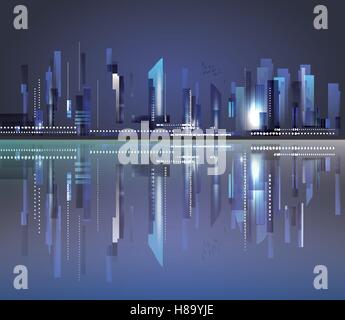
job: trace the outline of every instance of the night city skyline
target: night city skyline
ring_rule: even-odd
[[[0,183],[0,300],[113,300],[110,313],[117,319],[221,319],[234,313],[231,300],[345,300],[344,215],[345,165],[345,44],[343,40],[345,1],[337,0],[99,0],[2,0],[0,6]],[[93,309],[97,312],[107,309],[90,303],[86,308],[78,307],[78,311]],[[252,310],[258,315],[260,306],[241,305],[241,312]]]
[[[66,75],[62,77],[62,51],[55,51],[43,81],[39,77],[34,83],[38,84],[32,89],[29,85],[29,65],[21,65],[21,81],[20,92],[22,96],[22,114],[0,114],[2,136],[18,135],[35,136],[74,136],[117,137],[120,130],[127,128],[124,124],[149,122],[150,130],[167,130],[170,134],[175,129],[185,129],[187,134],[193,134],[194,129],[214,128],[216,136],[219,129],[225,129],[228,137],[280,136],[308,137],[313,136],[333,138],[339,137],[341,126],[340,110],[341,106],[341,91],[338,83],[327,83],[327,107],[319,108],[315,96],[315,76],[310,65],[300,65],[297,80],[292,78],[288,68],[277,68],[275,71],[272,59],[261,59],[255,77],[250,70],[244,69],[244,86],[232,81],[228,91],[225,95],[211,82],[209,91],[210,103],[204,106],[200,104],[200,86],[198,81],[192,86],[188,78],[189,72],[188,68],[183,68],[181,74],[181,103],[180,110],[167,110],[167,92],[166,87],[167,75],[164,68],[164,58],[159,59],[147,73],[147,115],[127,114],[125,98],[125,87],[132,91],[133,74],[128,84],[119,73],[119,64],[113,61],[113,49],[107,48],[105,52],[106,70],[112,90],[112,107],[115,111],[114,127],[104,129],[99,119],[100,113],[108,112],[100,105],[100,92],[105,88],[100,88],[98,79],[95,88],[88,85],[87,76],[87,54],[81,51],[79,42],[78,79],[78,94],[72,95],[70,88],[70,61],[65,62]],[[212,66],[205,67],[204,73],[217,72]],[[203,120],[205,112],[211,114],[209,121]],[[91,116],[96,108],[96,120]],[[223,116],[226,109],[227,117]]]

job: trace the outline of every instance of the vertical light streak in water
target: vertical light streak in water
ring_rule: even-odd
[[[41,232],[41,189],[39,186],[37,190],[38,198],[38,234],[42,233]]]
[[[291,221],[289,208],[286,204],[285,208],[284,225],[284,239],[286,244],[290,243],[291,241]]]
[[[77,263],[77,279],[79,283],[81,280],[81,218],[79,213],[78,218],[78,239],[77,248],[78,252]]]
[[[164,171],[163,192],[164,196],[163,200],[164,220],[164,240],[166,243],[167,237],[167,173],[167,167],[164,167]]]
[[[54,278],[61,278],[61,266],[62,268],[61,262],[62,264],[61,257],[62,252],[61,247],[61,219],[62,221],[61,212],[61,206],[59,206],[58,209],[58,215],[56,220],[55,233],[55,241],[54,260]]]
[[[246,252],[247,248],[247,153],[243,153],[243,218],[244,218],[243,223],[243,227],[244,245],[244,249]]]
[[[335,213],[337,216],[341,215],[341,201],[340,182],[340,176],[341,178],[340,171],[340,166],[341,162],[340,161],[340,157],[338,157],[334,160],[336,161],[335,170]]]
[[[36,220],[37,218],[37,182],[36,173],[34,173],[33,178],[33,212],[34,216],[33,214],[33,219]]]
[[[304,204],[302,201],[299,207],[299,211],[298,218],[299,216],[298,225],[298,246],[299,248],[303,248],[304,246]]]
[[[66,209],[66,258],[68,262],[70,259],[70,204],[72,200],[72,194],[71,196],[72,188],[72,183],[71,178],[72,180],[72,175],[69,171],[67,174],[67,182]]]
[[[99,197],[100,191],[100,185],[99,180],[100,182],[99,174],[100,176],[99,165],[99,158],[97,158],[96,176],[96,217],[97,223],[96,221],[97,226],[96,228],[98,233],[100,229],[99,224],[100,226],[100,215],[99,217],[100,211],[100,201]]]

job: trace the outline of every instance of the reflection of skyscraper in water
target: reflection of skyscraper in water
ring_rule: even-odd
[[[274,253],[273,241],[274,227],[274,217],[281,211],[281,171],[279,158],[275,157],[273,150],[266,150],[265,152],[257,151],[252,151],[251,155],[248,159],[247,179],[248,183],[247,202],[248,202],[246,220],[246,235],[248,242],[252,242],[254,230],[256,232],[256,243],[258,244],[267,239],[268,245],[268,256],[273,259]]]
[[[314,175],[316,163],[316,159],[303,159],[302,162],[302,183],[306,185],[306,204],[307,206],[310,202],[313,196],[314,180]]]
[[[44,161],[41,159],[37,159],[35,160],[34,171],[34,193],[33,197],[34,205],[34,219],[37,224],[37,231],[39,235],[41,232],[41,190],[44,184],[44,165],[43,167]]]
[[[82,214],[82,223],[80,233],[80,270],[81,274],[85,274],[86,272],[86,225],[91,219],[91,163],[89,157],[89,146],[82,144],[77,147],[77,158],[75,164],[75,177],[76,199],[76,209],[81,209],[83,213]]]
[[[201,189],[200,182],[198,163],[196,152],[196,148],[193,147],[194,145],[193,141],[189,139],[184,139],[184,147],[182,150],[182,158],[184,163],[183,168],[183,207],[182,230],[182,246],[183,250],[187,250],[188,246],[188,227],[194,216],[195,218],[195,225],[198,229],[199,221],[199,210],[198,195]]]
[[[193,204],[195,208],[195,224],[196,228],[199,228],[200,218],[200,203],[199,198],[201,190],[201,183],[200,170],[200,166],[197,159],[196,160],[196,161],[193,165],[192,177],[193,197]]]
[[[301,247],[304,245],[304,203],[299,201],[299,203],[295,205],[290,206],[288,209],[288,217],[285,219],[289,218],[291,227],[295,228],[296,227],[297,227],[298,239],[297,238],[298,246]],[[286,232],[286,236],[285,236],[287,244],[288,243],[290,243],[291,237],[291,228],[287,226],[285,226]]]
[[[151,190],[150,199],[150,230],[148,238],[148,243],[150,248],[161,266],[165,265],[164,264],[164,247],[165,235],[166,207],[166,198],[165,191],[166,179],[169,173],[167,166],[157,166],[151,167],[150,178],[150,192]]]
[[[114,259],[118,254],[118,248],[119,240],[124,238],[124,222],[125,217],[124,198],[124,165],[116,165],[115,178],[115,210],[114,217],[112,217],[112,243],[108,246],[107,250],[106,259],[106,277],[108,282],[112,282],[112,263]]]
[[[23,199],[21,217],[22,239],[22,255],[27,257],[28,253],[29,241],[29,221],[28,200],[28,168],[26,162],[27,161],[23,161],[23,177],[24,177],[22,181]]]
[[[17,219],[20,225],[21,233],[21,252],[22,256],[27,256],[29,251],[29,223],[30,219],[29,200],[28,193],[29,191],[28,180],[31,175],[29,173],[31,169],[34,162],[33,161],[19,160],[10,160],[6,158],[1,156],[0,161],[0,181],[5,180],[7,185],[8,180],[17,180],[21,185],[22,194],[20,214]],[[20,152],[18,151],[15,156],[20,159]]]
[[[292,233],[293,228],[297,228],[297,245],[300,249],[304,247],[304,223],[305,205],[303,201],[298,201],[298,204],[289,206],[287,205],[284,206],[284,242],[288,244],[291,243]]]
[[[232,229],[235,229],[237,224],[241,232],[243,232],[244,218],[244,177],[243,158],[241,154],[236,152],[233,156],[232,165],[232,171],[229,177],[229,198],[231,205],[231,219]]]
[[[281,201],[281,193],[280,166],[278,165],[279,161],[277,157],[274,156],[274,151],[265,151],[266,169],[265,176],[266,202],[266,219],[267,223],[268,243],[268,254],[269,258],[273,258],[274,256],[273,237],[274,239],[274,224],[275,216],[280,213],[281,207],[280,203]]]
[[[76,209],[83,209],[83,220],[88,221],[91,219],[91,206],[90,202],[91,202],[90,196],[91,188],[91,163],[88,154],[89,150],[87,145],[81,144],[77,150],[77,158],[75,164],[75,177],[76,199]]]
[[[117,243],[119,239],[123,239],[124,234],[124,167],[121,165],[117,165],[116,168],[116,188],[115,193],[116,191],[115,202],[116,200],[115,207],[115,216],[113,219],[113,243]]]
[[[150,180],[148,184],[149,190],[149,195],[148,199],[149,205],[149,227],[148,244],[158,263],[162,266],[164,265],[164,244],[166,236],[165,224],[166,222],[166,181],[170,174],[169,166],[165,165],[137,165],[132,167],[133,169],[134,175],[146,177]]]
[[[305,206],[304,202],[301,202],[298,207],[297,218],[298,237],[298,246],[299,248],[303,248],[304,246],[304,210]]]
[[[188,221],[190,221],[192,216],[193,204],[193,183],[192,174],[193,168],[190,159],[185,159],[185,163],[183,166],[183,206],[182,229],[182,246],[183,250],[187,250],[188,246],[188,240],[187,227]]]
[[[339,156],[335,158],[335,214],[337,215],[341,215],[341,193],[340,188],[341,170],[340,172],[341,162],[340,158]]]
[[[299,194],[298,181],[299,174],[298,169],[298,158],[296,157],[292,157],[292,168],[291,172],[292,184],[292,196],[294,197],[298,197]]]
[[[61,229],[62,217],[61,206],[58,205],[58,189],[57,185],[55,181],[55,164],[53,159],[49,159],[47,165],[47,183],[46,206],[46,235],[45,233],[46,244],[48,247],[49,254],[52,254],[54,263],[53,267],[54,273],[54,277],[58,278],[61,277],[61,272],[62,238]]]
[[[211,189],[212,187],[211,196],[211,226],[213,226],[217,220],[220,214],[221,210],[221,194],[220,196],[221,190],[221,180],[219,175],[216,175],[212,176],[212,184]]]
[[[274,212],[273,203],[274,203],[273,199],[272,190],[274,187],[272,179],[272,173],[268,170],[266,183],[267,193],[267,223],[268,243],[268,257],[273,259],[274,255],[273,239],[274,223]]]
[[[54,276],[55,278],[59,278],[61,277],[62,263],[62,259],[61,261],[62,255],[62,211],[61,206],[58,206],[57,219],[56,217],[55,224],[55,234],[54,255]]]
[[[256,244],[261,243],[265,239],[267,234],[265,202],[265,185],[264,181],[265,165],[262,152],[258,153],[252,152],[250,159],[248,174],[248,204],[250,220],[256,224]],[[253,226],[249,226],[249,230],[251,230]],[[248,232],[249,238],[252,232]],[[252,216],[256,218],[252,219]]]
[[[45,234],[46,244],[48,248],[50,254],[52,250],[53,240],[53,219],[56,219],[57,215],[56,196],[56,189],[54,171],[54,160],[50,159],[47,162],[47,183],[46,206],[46,232]]]
[[[112,245],[117,248],[118,243],[120,239],[123,239],[124,225],[124,185],[123,187],[124,181],[124,167],[121,165],[116,165],[116,175],[115,198],[115,214],[112,220]],[[117,252],[117,250],[113,252]]]
[[[287,244],[291,243],[291,214],[289,206],[285,205],[284,210],[284,242]]]
[[[70,212],[72,200],[72,173],[68,171],[66,178],[66,258],[68,262],[70,259]]]
[[[218,166],[215,166],[215,174],[212,176],[211,181],[211,197],[210,201],[211,207],[211,215],[210,222],[211,226],[213,226],[217,220],[221,212],[221,175],[218,174]],[[217,147],[216,146],[214,151],[216,159],[219,155],[219,151]]]

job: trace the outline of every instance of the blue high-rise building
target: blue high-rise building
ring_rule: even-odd
[[[151,122],[156,123],[163,123],[168,122],[167,120],[165,105],[165,82],[164,65],[164,61],[162,57],[151,69],[148,74],[149,92],[149,110],[150,118]]]
[[[337,83],[329,83],[328,86],[328,115],[330,123],[330,128],[333,129],[340,129],[340,103],[341,93],[339,89],[339,84]]]
[[[211,84],[211,110],[212,128],[213,126],[215,130],[218,130],[220,125],[220,120],[221,100],[221,94],[214,84]]]
[[[291,108],[289,102],[290,93],[291,81],[291,76],[288,69],[282,68],[281,68],[277,70],[277,79],[279,79],[279,86],[280,96],[279,100],[280,110],[280,124],[281,128],[291,128]]]
[[[243,87],[236,87],[236,132],[239,136],[240,135],[245,132],[247,127],[246,124],[246,118],[245,97],[245,88]]]
[[[274,80],[269,80],[268,83],[268,89],[267,93],[268,107],[267,114],[268,130],[274,130],[275,128],[279,128],[279,98],[278,81]]]
[[[192,91],[188,86],[188,69],[184,68],[182,71],[182,96],[183,112],[182,123],[191,125],[192,121]]]
[[[311,73],[311,65],[301,65],[299,73],[299,81],[301,81],[301,100],[302,122],[303,126],[315,126],[316,122],[315,105],[315,95],[314,91],[315,81],[314,77]]]
[[[84,90],[83,95],[78,95],[76,98],[75,122],[75,124],[76,128],[77,126],[77,133],[82,136],[85,136],[89,134],[91,126],[91,88],[89,87],[84,87]]]

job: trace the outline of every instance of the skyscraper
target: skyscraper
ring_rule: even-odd
[[[21,74],[22,78],[21,85],[22,102],[22,106],[23,114],[27,114],[28,112],[28,93],[29,95],[28,84],[29,80],[28,73],[28,65],[22,65],[21,68]]]
[[[221,94],[214,84],[211,84],[211,113],[212,125],[216,131],[217,130],[220,128],[220,120],[221,100]]]
[[[292,128],[297,128],[301,127],[302,121],[301,99],[301,82],[299,81],[296,81],[292,82],[292,109],[291,113],[292,121]]]
[[[277,70],[277,78],[279,81],[279,88],[280,96],[279,100],[280,110],[280,126],[283,128],[291,128],[291,108],[289,103],[290,99],[291,76],[288,69],[281,68]]]
[[[274,128],[278,128],[279,126],[279,96],[278,85],[278,81],[274,80],[269,80],[268,83],[267,100],[268,98],[268,108],[267,112],[268,116],[267,118],[268,122],[268,130],[274,130]]]
[[[182,123],[191,125],[192,123],[192,91],[188,86],[188,69],[184,68],[182,71],[182,95],[183,112]]]
[[[115,123],[120,124],[124,122],[124,76],[119,75],[118,68],[118,64],[113,61],[113,52],[111,48],[106,48],[106,68],[107,72],[111,74],[112,91],[115,91]]]
[[[243,87],[236,87],[236,132],[238,135],[242,135],[246,130],[246,118],[245,97],[245,88]]]
[[[232,119],[236,117],[236,83],[234,82],[232,82],[231,85],[230,97],[228,101],[228,117]]]
[[[115,92],[115,113],[116,117],[115,121],[119,124],[124,122],[124,80],[123,76],[120,76],[117,71],[117,64],[116,66],[116,72],[113,71],[112,76],[112,88]]]
[[[76,98],[75,122],[75,124],[76,128],[77,126],[77,133],[82,136],[85,136],[89,134],[91,125],[91,88],[89,87],[84,87],[84,90],[83,95],[78,95]]]
[[[316,121],[314,97],[314,77],[311,73],[311,65],[301,65],[299,73],[299,79],[301,82],[301,100],[302,122],[303,126],[314,126]]]
[[[161,58],[151,69],[148,74],[149,101],[149,109],[150,119],[153,124],[162,123],[168,123],[168,116],[166,115],[165,100],[165,84],[164,63],[163,58]]]
[[[49,67],[47,72],[46,73],[46,78],[45,76],[46,84],[46,101],[48,117],[48,126],[52,126],[54,125],[53,104],[53,98],[52,94],[53,84],[53,76],[52,72],[51,67]]]
[[[266,121],[266,116],[265,97],[266,97],[265,90],[265,85],[261,84],[257,84],[255,87],[255,111],[254,116],[258,119],[254,120],[259,122],[258,128],[264,131],[265,131],[267,126]]]
[[[328,86],[328,115],[330,123],[330,128],[333,129],[340,129],[340,114],[339,116],[340,108],[340,103],[341,93],[339,89],[339,84],[337,83],[329,83]]]

